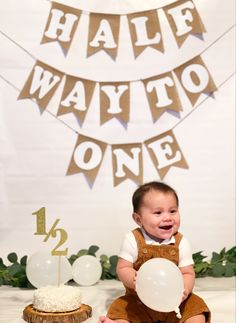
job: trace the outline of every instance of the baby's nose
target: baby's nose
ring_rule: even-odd
[[[164,218],[165,221],[169,221],[171,219],[171,215],[169,213],[165,213]]]

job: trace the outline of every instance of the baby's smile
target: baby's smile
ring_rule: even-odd
[[[171,225],[166,225],[164,226],[163,226],[158,227],[162,230],[167,230],[165,231],[171,230],[173,226]]]

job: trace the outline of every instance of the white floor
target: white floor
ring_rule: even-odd
[[[199,279],[196,280],[195,293],[202,297],[207,303],[212,312],[212,323],[236,323],[235,316],[236,311],[235,302],[236,295],[235,286],[235,277],[231,278],[209,278]],[[86,287],[80,287],[82,292],[82,302],[91,306],[93,310],[93,317],[89,319],[85,323],[96,323],[100,315],[106,313],[106,310],[112,300],[123,293],[123,287],[121,283],[115,280],[108,280],[104,281],[100,281],[97,285]],[[0,323],[22,323],[26,322],[22,318],[23,309],[28,305],[32,303],[32,295],[34,290],[16,288],[8,286],[0,286]]]

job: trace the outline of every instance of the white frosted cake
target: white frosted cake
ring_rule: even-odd
[[[50,286],[42,287],[36,290],[33,295],[33,307],[37,310],[45,312],[64,312],[73,311],[77,309],[81,306],[81,292],[79,287],[75,287],[64,285],[58,286]]]
[[[66,285],[61,285],[59,286],[52,286],[42,287],[36,290],[33,295],[33,299],[32,303],[25,307],[23,311],[23,318],[26,322],[33,323],[51,322],[64,323],[80,323],[86,320],[92,316],[92,310],[91,306],[85,304],[81,304],[81,292],[79,287],[75,287]]]

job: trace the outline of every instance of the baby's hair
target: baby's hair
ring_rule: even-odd
[[[173,193],[176,199],[177,206],[179,206],[179,201],[178,196],[176,192],[173,188],[163,182],[153,181],[144,184],[138,187],[133,194],[132,201],[133,207],[133,211],[136,212],[138,211],[143,201],[143,199],[146,193],[152,190],[161,191],[159,192],[168,193]]]

